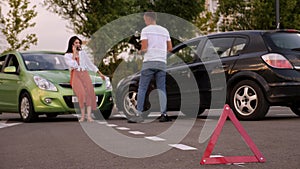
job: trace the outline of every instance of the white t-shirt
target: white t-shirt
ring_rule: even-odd
[[[149,25],[142,29],[141,34],[141,40],[148,40],[148,45],[147,52],[145,53],[143,62],[152,61],[158,61],[166,63],[167,49],[167,41],[171,41],[169,33],[167,29],[161,26],[157,25]]]
[[[91,71],[96,72],[98,71],[98,69],[92,62],[87,54],[83,51],[79,51],[79,62],[80,64],[78,65],[77,61],[76,61],[72,59],[73,53],[67,53],[63,56],[65,56],[65,60],[70,69],[78,69]]]

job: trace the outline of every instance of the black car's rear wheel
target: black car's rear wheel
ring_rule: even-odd
[[[26,91],[24,94],[23,92],[20,98],[19,107],[19,112],[21,117],[24,122],[31,122],[35,120],[38,116],[34,111],[33,104],[33,103],[30,96]]]
[[[230,94],[230,105],[239,120],[258,120],[264,118],[267,113],[269,109],[269,104],[265,98],[265,97],[261,88],[254,82],[250,80],[243,80],[235,85],[232,90]]]

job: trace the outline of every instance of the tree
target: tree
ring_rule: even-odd
[[[158,12],[171,14],[179,17],[191,22],[195,21],[197,16],[204,8],[204,4],[205,0],[167,0],[169,1],[161,0],[86,0],[44,0],[44,4],[47,8],[49,10],[59,15],[65,19],[70,21],[70,28],[74,30],[74,32],[87,38],[91,38],[101,28],[105,25],[118,19],[123,16],[127,16],[131,14],[134,14],[151,10]],[[106,51],[106,57],[111,57],[114,65],[106,66],[102,63],[100,69],[105,73],[111,75],[120,62],[117,57],[123,50],[123,49],[128,47],[128,42],[130,38],[129,36],[128,38],[124,39],[118,44]],[[119,25],[133,33],[137,30],[140,31],[145,25],[141,22],[142,16],[138,17],[134,17],[135,21],[131,19],[128,23],[135,23],[130,25],[125,22]],[[106,49],[105,46],[110,46],[109,41],[104,41],[96,44],[92,44],[94,53],[104,53],[99,51],[99,48]],[[118,36],[118,32],[111,30],[107,36],[112,39]],[[189,29],[184,29],[178,30],[172,29],[172,31],[186,31]],[[171,25],[171,19],[168,23],[164,23]]]
[[[7,1],[10,8],[9,12],[7,13],[7,17],[4,17],[0,18],[0,22],[4,25],[4,29],[2,31],[7,40],[7,41],[10,46],[6,51],[11,50],[19,50],[17,49],[25,50],[29,49],[31,44],[37,45],[37,39],[36,34],[28,34],[24,37],[26,38],[19,39],[20,34],[25,30],[28,28],[36,26],[34,25],[36,24],[31,22],[32,19],[37,16],[37,12],[35,10],[36,6],[30,7],[32,9],[29,9],[29,4],[28,0],[5,0]]]
[[[218,16],[222,18],[221,22],[223,31],[237,30],[254,29],[276,29],[277,25],[276,26],[275,19],[276,16],[275,11],[275,0],[268,1],[266,0],[242,0],[244,1],[238,0],[219,0],[219,7],[217,11]],[[281,28],[287,28],[300,29],[300,11],[297,9],[300,4],[300,0],[292,0],[286,1],[280,0]]]

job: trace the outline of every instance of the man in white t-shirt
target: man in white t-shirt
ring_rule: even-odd
[[[160,106],[161,116],[159,122],[166,122],[172,120],[167,116],[166,109],[166,86],[165,88],[166,74],[165,70],[166,68],[166,62],[167,52],[170,52],[172,49],[172,44],[170,36],[168,30],[165,28],[156,24],[156,12],[145,12],[144,17],[145,24],[148,25],[142,29],[141,34],[141,52],[144,56],[142,69],[139,84],[137,100],[137,111],[138,111],[136,116],[129,119],[128,118],[128,122],[134,123],[143,122],[142,114],[144,106],[145,99],[149,84],[152,78],[155,77],[156,81],[156,85],[159,93]]]

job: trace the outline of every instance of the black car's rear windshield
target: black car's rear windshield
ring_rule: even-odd
[[[268,34],[269,39],[278,47],[284,49],[296,50],[300,50],[300,34],[295,32],[296,33],[284,32],[278,32],[274,33]]]
[[[23,59],[26,66],[27,70],[33,71],[52,70],[68,70],[68,67],[66,63],[65,62],[64,55],[60,54],[42,53],[26,53],[22,54]]]

